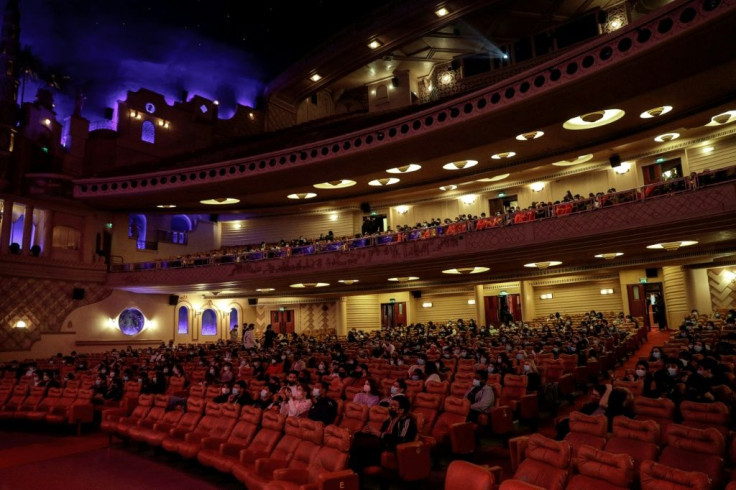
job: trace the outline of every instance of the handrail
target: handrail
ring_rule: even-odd
[[[110,272],[126,272],[148,270],[212,266],[231,263],[281,259],[293,256],[313,255],[325,253],[348,252],[352,250],[370,247],[389,246],[397,243],[422,240],[443,236],[471,233],[485,229],[519,225],[544,219],[558,219],[568,215],[586,213],[610,206],[623,206],[638,202],[643,202],[669,195],[696,191],[702,188],[728,181],[736,180],[736,166],[651,184],[637,188],[607,193],[598,193],[596,196],[544,205],[499,215],[458,221],[435,226],[417,228],[401,231],[334,241],[312,243],[293,247],[288,245],[239,253],[217,253],[194,257],[180,257],[173,259],[159,259],[155,261],[128,263],[111,263]]]

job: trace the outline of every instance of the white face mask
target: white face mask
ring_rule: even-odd
[[[418,359],[417,361],[417,365],[424,365],[424,362],[426,362],[422,359]]]
[[[234,395],[239,395],[240,391],[238,388],[233,388],[232,393]]]
[[[399,392],[399,388],[395,386],[392,386],[390,390],[391,394],[394,395],[398,393]]]
[[[260,393],[260,397],[263,399],[267,398],[269,391],[265,389],[262,389]]]
[[[371,389],[370,385],[366,384],[363,387],[363,391],[367,393],[368,393],[372,390]]]
[[[652,352],[652,357],[655,359],[659,359],[661,355],[662,354],[658,351],[654,351],[656,352]]]
[[[678,371],[676,368],[668,368],[668,374],[671,376],[676,376]]]
[[[526,372],[530,372],[531,370],[531,366],[529,365],[524,365],[523,367],[523,371]]]
[[[319,397],[321,392],[320,389],[316,388],[315,387],[312,391],[312,396],[316,398],[317,397]]]
[[[476,379],[473,379],[473,386],[476,387],[480,386],[480,380]]]
[[[639,377],[644,377],[646,374],[646,370],[642,369],[637,369],[635,372],[635,374]]]

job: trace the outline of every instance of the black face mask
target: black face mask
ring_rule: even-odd
[[[399,413],[395,410],[389,409],[388,413],[391,418],[395,418],[398,414]]]

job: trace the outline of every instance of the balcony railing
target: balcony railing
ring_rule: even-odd
[[[275,247],[240,253],[227,253],[215,252],[171,259],[132,263],[113,263],[110,268],[111,272],[122,272],[193,267],[206,267],[233,263],[283,259],[288,257],[343,252],[362,248],[387,246],[398,243],[430,239],[444,236],[471,233],[487,229],[521,225],[536,221],[552,219],[562,219],[570,215],[594,212],[599,209],[612,206],[625,206],[676,194],[695,192],[702,188],[729,181],[736,180],[736,166],[648,185],[638,188],[598,195],[591,197],[536,207],[494,216],[448,223],[437,226],[418,228],[396,232],[359,237],[352,239],[317,242],[298,246]]]

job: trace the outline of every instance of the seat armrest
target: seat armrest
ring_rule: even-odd
[[[242,450],[245,449],[245,446],[241,444],[223,442],[219,447],[220,454],[227,456],[231,456],[237,458]]]
[[[172,424],[162,422],[158,422],[153,425],[153,430],[157,431],[158,432],[163,432],[170,433],[171,431],[175,426]]]
[[[306,469],[301,469],[284,468],[280,469],[276,469],[273,473],[272,480],[279,480],[293,482],[301,485],[302,484],[308,483],[309,473]]]
[[[201,449],[208,449],[217,451],[220,448],[221,444],[225,443],[226,439],[222,438],[205,437],[200,440]]]
[[[171,437],[177,439],[184,439],[186,435],[190,433],[191,432],[185,429],[175,427],[171,429],[170,434]]]
[[[102,420],[107,421],[119,421],[123,417],[127,416],[127,410],[123,409],[114,409],[106,409],[102,411]]]
[[[257,451],[250,449],[242,449],[240,452],[240,461],[242,464],[253,463],[260,459],[264,459],[268,458],[269,454],[265,452],[261,451]]]
[[[70,407],[69,414],[69,423],[78,422],[92,422],[94,418],[94,406],[90,403],[83,405],[75,405]]]
[[[284,460],[280,460],[268,458],[260,458],[255,461],[255,469],[257,474],[265,477],[272,478],[273,472],[278,469],[287,468],[288,462]]]
[[[529,443],[529,436],[521,436],[509,439],[508,443],[510,456],[511,468],[511,472],[515,473],[518,467],[525,458],[525,453]]]
[[[184,441],[189,442],[200,443],[201,441],[205,436],[205,435],[200,433],[194,432],[188,432],[184,437]]]
[[[341,471],[320,473],[317,477],[315,482],[320,490],[327,488],[333,489],[338,488],[342,490],[359,490],[359,480],[358,475],[351,470],[347,469]]]

